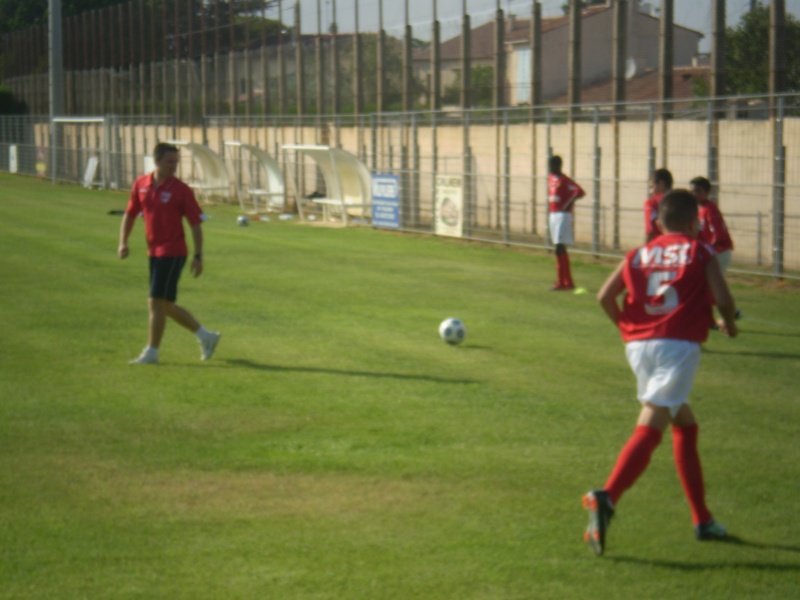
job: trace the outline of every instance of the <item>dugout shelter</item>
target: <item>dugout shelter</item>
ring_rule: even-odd
[[[226,141],[225,146],[234,179],[234,187],[240,207],[243,212],[253,212],[257,214],[264,212],[283,212],[285,204],[285,184],[281,165],[266,151],[256,146],[236,141]]]
[[[324,220],[339,220],[346,225],[352,221],[363,222],[370,218],[372,197],[371,175],[366,165],[355,156],[343,150],[327,146],[305,145],[284,145],[283,150],[286,159],[287,167],[291,167],[295,176],[291,178],[300,218],[306,221],[317,212],[321,212]],[[314,190],[309,194],[305,193],[309,181],[313,182]],[[314,169],[309,173],[309,160]]]
[[[231,198],[231,179],[225,162],[221,156],[204,145],[180,140],[167,140],[168,143],[189,151],[194,166],[189,177],[184,180],[193,189],[201,201],[208,203],[215,199],[227,201]]]

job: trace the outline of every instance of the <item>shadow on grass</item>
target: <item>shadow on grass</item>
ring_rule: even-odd
[[[788,337],[800,337],[800,333],[793,333],[782,331],[780,332],[776,331],[754,330],[749,329],[745,329],[744,332],[747,335],[761,335],[765,336]]]
[[[650,560],[645,558],[624,556],[613,557],[606,556],[607,560],[614,562],[658,567],[680,571],[696,571],[738,569],[749,569],[759,571],[792,572],[797,572],[799,567],[796,562],[784,564],[734,561],[728,561],[708,563],[683,562],[675,560]],[[758,549],[800,554],[800,546],[767,544],[745,540],[737,536],[730,535],[724,540],[715,541],[712,543]]]
[[[765,352],[741,351],[743,352],[731,351],[725,351],[713,350],[703,347],[703,354],[731,355],[732,356],[744,356],[779,359],[796,360],[800,360],[800,354],[787,353]]]
[[[431,376],[427,375],[417,375],[398,373],[336,369],[317,367],[275,365],[255,362],[247,359],[226,359],[225,363],[232,366],[263,371],[293,373],[308,373],[387,378],[406,380],[427,381],[440,383],[459,384],[472,384],[481,382],[474,379],[457,379]]]

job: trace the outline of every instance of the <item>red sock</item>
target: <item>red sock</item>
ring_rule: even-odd
[[[646,426],[637,426],[620,453],[614,468],[604,487],[614,505],[626,490],[631,487],[648,466],[653,452],[662,440],[662,433],[657,429]]]
[[[698,425],[687,427],[672,427],[674,459],[685,495],[690,505],[693,521],[695,525],[706,523],[710,521],[712,517],[705,503],[705,492],[701,464],[698,449]]]
[[[556,257],[556,274],[557,272],[556,286],[559,287],[563,286],[563,266],[562,255],[556,254],[555,259]]]
[[[575,287],[571,276],[571,270],[570,265],[569,256],[566,252],[563,254],[557,255],[557,263],[558,285],[565,287]]]

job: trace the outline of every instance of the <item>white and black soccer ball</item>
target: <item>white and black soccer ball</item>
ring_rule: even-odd
[[[237,219],[237,224],[240,226],[248,226],[249,224],[249,220],[247,216],[245,215],[239,215]]]
[[[439,325],[439,334],[442,340],[447,343],[453,345],[457,345],[462,343],[466,336],[466,327],[463,321],[457,318],[447,318]]]

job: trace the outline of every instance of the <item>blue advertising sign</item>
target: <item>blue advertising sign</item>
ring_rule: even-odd
[[[372,226],[379,227],[397,229],[400,227],[400,189],[398,176],[385,174],[373,174],[372,179]]]

